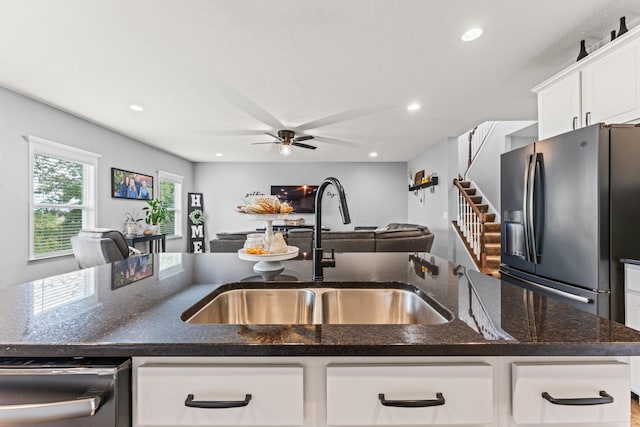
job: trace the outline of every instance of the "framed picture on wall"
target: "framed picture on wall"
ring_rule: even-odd
[[[148,200],[153,200],[153,176],[138,173],[115,168],[111,168],[111,193],[113,198]]]

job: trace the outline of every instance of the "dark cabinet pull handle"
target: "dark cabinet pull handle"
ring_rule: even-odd
[[[605,404],[609,404],[614,402],[614,398],[605,391],[600,391],[599,394],[602,397],[596,398],[568,398],[560,399],[552,397],[549,393],[545,392],[542,393],[542,397],[551,403],[557,405],[580,406],[598,405]]]
[[[574,116],[572,122],[573,131],[574,130],[576,130],[577,126],[577,122],[578,118],[577,116]]]
[[[440,406],[445,404],[445,399],[442,393],[436,393],[436,399],[430,400],[386,400],[384,394],[380,393],[378,397],[380,401],[383,406],[394,407],[414,408],[421,407],[425,407]]]
[[[243,407],[248,405],[252,398],[252,394],[246,394],[244,401],[194,401],[194,394],[189,394],[186,399],[184,404],[188,407],[200,408],[217,409],[230,408]]]

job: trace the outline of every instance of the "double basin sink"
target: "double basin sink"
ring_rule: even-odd
[[[412,285],[394,282],[373,282],[333,283],[321,282],[286,283],[269,282],[267,283],[237,283],[224,285],[183,313],[182,318],[186,323],[205,324],[270,324],[274,325],[313,324],[439,324],[450,322],[453,318],[452,313],[435,300]]]

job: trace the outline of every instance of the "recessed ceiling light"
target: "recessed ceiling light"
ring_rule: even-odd
[[[222,157],[223,155],[223,153],[216,153],[215,156],[218,157]]]
[[[372,157],[377,157],[378,155],[378,153],[376,152],[373,152],[369,153],[369,156]]]
[[[483,33],[483,29],[481,28],[472,28],[468,30],[461,36],[461,41],[472,41],[480,37]]]
[[[140,112],[144,111],[144,108],[141,106],[137,104],[132,104],[128,107],[133,111]]]
[[[416,103],[412,103],[406,108],[410,111],[415,111],[420,109],[421,108],[420,104]]]

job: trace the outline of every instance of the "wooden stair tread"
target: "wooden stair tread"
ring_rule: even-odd
[[[493,222],[495,219],[495,213],[485,213],[485,224],[489,223],[493,223]]]
[[[482,196],[478,196],[472,195],[474,196],[470,196],[470,200],[471,199],[473,203],[477,205],[477,204],[481,203],[482,199]]]
[[[476,189],[472,188],[467,188],[466,190],[465,188],[465,193],[470,196],[476,194]]]
[[[484,226],[485,228],[485,233],[494,232],[500,232],[500,223],[490,222],[485,222]]]
[[[465,188],[469,188],[471,184],[471,182],[469,181],[458,181],[461,187]]]

